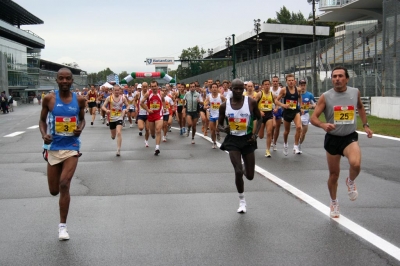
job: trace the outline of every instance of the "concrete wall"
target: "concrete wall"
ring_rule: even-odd
[[[371,115],[383,118],[393,119],[400,120],[400,97],[371,97]]]

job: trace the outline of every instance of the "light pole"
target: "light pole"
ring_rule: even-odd
[[[231,39],[229,36],[225,38],[225,44],[227,49],[227,53],[226,58],[230,58],[230,43]],[[229,65],[229,60],[228,63],[228,68],[230,64]]]
[[[312,55],[312,66],[313,86],[313,94],[316,95],[317,91],[317,78],[316,59],[316,29],[315,14],[316,10],[315,8],[315,4],[319,2],[319,0],[308,0],[306,1],[310,4],[312,4],[313,18],[313,36]]]
[[[212,59],[213,53],[213,49],[212,48],[210,49],[209,47],[208,51],[208,55],[210,58],[211,59]],[[213,65],[213,63],[210,63],[210,65]]]
[[[259,61],[259,53],[260,51],[259,46],[259,42],[260,42],[263,40],[259,38],[259,34],[261,30],[261,20],[259,19],[254,19],[254,30],[256,33],[256,38],[253,38],[253,40],[255,40],[257,44],[257,73],[258,83],[260,83],[260,78]]]

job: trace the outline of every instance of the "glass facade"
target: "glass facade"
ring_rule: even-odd
[[[359,0],[321,0],[320,3],[319,8],[321,9],[333,7],[341,7],[343,5],[350,4],[348,3],[354,2]]]
[[[6,58],[7,63],[8,77],[8,85],[11,87],[23,87],[23,86],[27,87],[29,82],[27,62],[27,47],[23,45],[16,43],[0,37],[0,52],[4,54]]]

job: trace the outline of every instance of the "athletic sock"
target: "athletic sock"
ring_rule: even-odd
[[[159,145],[156,145],[155,149],[158,150],[159,149]]]

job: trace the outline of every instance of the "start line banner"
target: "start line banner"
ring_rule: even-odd
[[[174,64],[174,57],[156,57],[152,58],[146,58],[146,65],[165,65]]]

